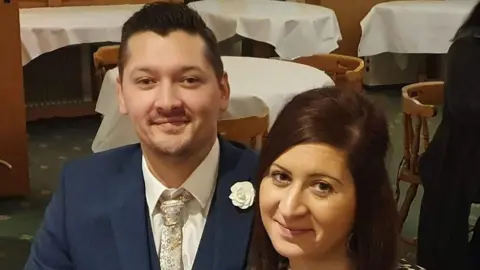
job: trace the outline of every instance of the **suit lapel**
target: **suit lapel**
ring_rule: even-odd
[[[120,166],[118,175],[112,175],[108,186],[108,193],[111,204],[110,218],[114,236],[118,252],[121,269],[126,270],[134,269],[143,270],[158,269],[158,262],[156,268],[151,265],[151,251],[153,241],[148,219],[148,211],[146,210],[145,193],[141,163],[142,152],[139,146],[136,147],[132,146],[131,153]]]
[[[217,183],[199,248],[193,269],[198,270],[209,269],[216,270],[241,269],[245,266],[254,212],[252,207],[245,210],[242,210],[234,206],[229,198],[231,186],[236,182],[245,181],[252,181],[251,176],[255,170],[256,162],[252,160],[252,155],[243,156],[243,151],[220,139],[220,162]]]

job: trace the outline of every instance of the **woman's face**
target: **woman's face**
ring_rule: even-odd
[[[347,163],[347,154],[326,144],[302,144],[294,147],[282,154],[270,167],[261,183],[259,196],[260,211],[263,223],[274,247],[280,255],[289,258],[309,256],[308,257],[320,258],[341,253],[346,253],[348,239],[353,226],[356,206],[355,187]]]

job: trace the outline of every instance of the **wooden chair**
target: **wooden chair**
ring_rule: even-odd
[[[108,46],[104,46],[99,48],[93,55],[93,61],[95,70],[96,84],[96,89],[99,91],[102,85],[103,80],[106,73],[109,69],[114,68],[118,63],[120,45],[110,45]]]
[[[337,86],[345,86],[350,87],[358,91],[363,91],[363,74],[365,67],[364,61],[360,58],[336,54],[317,54],[306,57],[300,57],[293,60],[293,62],[303,64],[322,70],[330,76]]]
[[[263,112],[260,115],[241,118],[231,119],[220,119],[217,126],[219,134],[228,140],[229,140],[241,143],[253,149],[257,150],[261,149],[263,139],[265,138],[268,132],[269,124],[269,110],[267,106],[262,102],[264,105],[261,111]]]
[[[429,145],[430,139],[427,120],[436,116],[437,112],[436,106],[443,104],[443,96],[444,82],[424,82],[408,85],[402,88],[402,104],[404,132],[404,155],[400,166],[396,181],[395,199],[398,205],[400,194],[400,182],[402,181],[410,184],[406,193],[405,198],[399,210],[399,214],[400,228],[402,228],[407,217],[412,203],[417,193],[418,187],[421,183],[419,175],[419,158]],[[415,245],[417,240],[401,239],[410,244]],[[421,145],[424,150],[420,153]]]

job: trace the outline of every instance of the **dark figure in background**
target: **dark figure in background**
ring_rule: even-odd
[[[445,101],[442,121],[434,136],[430,145],[420,161],[420,175],[425,189],[421,208],[418,235],[418,248],[417,261],[419,265],[430,270],[437,270],[450,269],[461,270],[480,269],[480,221],[476,222],[473,239],[469,242],[468,237],[470,208],[472,203],[480,202],[480,72],[479,68],[480,56],[480,2],[474,8],[470,16],[460,28],[456,34],[448,53],[447,71],[445,81]]]

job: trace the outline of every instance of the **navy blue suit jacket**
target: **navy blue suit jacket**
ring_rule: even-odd
[[[87,158],[70,163],[63,170],[60,184],[47,208],[44,220],[33,242],[30,255],[25,267],[28,270],[160,270],[158,257],[154,245],[145,197],[145,189],[141,164],[142,151],[139,145],[132,145],[96,154]],[[229,198],[231,185],[239,181],[253,181],[257,163],[257,155],[252,151],[241,146],[220,140],[220,162],[217,183],[204,230],[194,264],[193,270],[237,270],[244,269],[246,265],[254,211],[252,207],[246,210],[242,210],[234,206]]]

